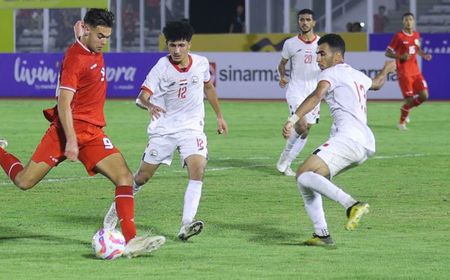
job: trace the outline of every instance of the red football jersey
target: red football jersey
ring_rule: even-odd
[[[414,75],[420,74],[420,71],[417,60],[417,55],[420,45],[420,34],[415,31],[411,34],[406,33],[403,30],[395,34],[391,42],[388,47],[392,51],[397,54],[402,55],[406,53],[411,56],[405,61],[400,61],[400,59],[396,59],[397,71],[399,75],[409,76]]]
[[[59,89],[65,89],[74,92],[74,96],[71,104],[73,120],[81,120],[98,126],[105,127],[104,106],[106,95],[107,84],[106,77],[106,71],[102,53],[98,53],[92,52],[78,41],[70,46],[66,52],[62,65],[60,74]]]

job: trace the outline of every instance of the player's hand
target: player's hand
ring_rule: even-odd
[[[76,139],[74,140],[68,140],[66,143],[65,151],[64,154],[69,161],[77,161],[79,152],[79,150]]]
[[[289,138],[292,132],[293,126],[295,124],[291,123],[293,122],[287,121],[284,126],[282,130],[282,134],[285,139]]]
[[[400,60],[403,61],[403,62],[408,60],[409,58],[409,54],[405,53],[404,54],[400,56]]]
[[[83,21],[80,20],[76,22],[73,28],[74,30],[74,34],[76,40],[84,35],[84,25]]]
[[[226,122],[223,118],[218,118],[217,121],[218,127],[217,132],[218,134],[222,134],[227,135],[228,133],[228,126]]]
[[[427,54],[423,55],[423,57],[426,61],[430,61],[432,59],[432,55],[430,54]]]
[[[149,105],[148,110],[151,116],[152,120],[154,120],[158,119],[161,115],[162,114],[167,112],[162,108],[153,104],[150,103],[150,107]]]
[[[280,79],[279,84],[280,87],[283,88],[287,85],[288,81],[285,77],[284,77]]]

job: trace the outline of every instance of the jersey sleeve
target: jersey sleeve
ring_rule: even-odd
[[[158,88],[159,84],[161,80],[161,75],[162,71],[161,67],[162,67],[160,62],[158,62],[150,71],[147,75],[140,89],[146,91],[152,95]]]
[[[83,65],[79,59],[78,60],[76,56],[72,56],[68,55],[70,56],[65,57],[63,62],[61,71],[59,89],[64,89],[69,90],[75,93],[79,87],[80,76],[83,70]]]
[[[321,72],[320,73],[318,79],[318,83],[320,83],[320,81],[325,81],[329,83],[330,85],[329,92],[333,91],[336,88],[337,84],[337,80],[335,75],[334,74],[334,69],[330,68],[326,69]]]
[[[204,66],[203,81],[205,83],[209,82],[211,79],[210,66],[209,62],[207,58],[204,59],[204,64],[205,64]]]
[[[400,37],[399,39],[399,35],[397,32],[392,39],[390,43],[387,48],[389,49],[395,53],[397,53],[399,50],[399,42],[401,42]]]
[[[286,59],[287,61],[291,56],[289,50],[289,46],[287,45],[289,45],[288,41],[285,41],[283,45],[282,51],[281,54],[282,58]]]

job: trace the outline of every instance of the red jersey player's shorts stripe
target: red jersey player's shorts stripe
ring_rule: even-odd
[[[93,176],[97,173],[94,170],[98,162],[112,154],[120,152],[112,143],[108,137],[103,132],[102,128],[83,121],[74,120],[74,126],[79,147],[79,154],[78,158],[84,165],[89,175]],[[62,127],[52,123],[42,139],[31,159],[36,163],[43,162],[47,163],[49,166],[54,167],[67,158],[64,156],[65,146],[65,136]]]
[[[422,75],[421,74],[417,74],[417,75],[406,76],[400,75],[398,77],[399,84],[404,98],[411,97],[417,94],[422,91],[427,89],[427,84]]]

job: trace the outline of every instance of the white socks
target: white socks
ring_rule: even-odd
[[[313,223],[316,235],[323,236],[323,233],[327,232],[327,225],[323,208],[321,194],[339,203],[347,209],[357,202],[349,195],[326,178],[313,172],[305,172],[300,175],[297,180],[299,190],[303,197],[305,205],[305,208],[309,216]]]
[[[297,179],[298,184],[303,186],[311,190],[319,193],[339,203],[347,209],[357,202],[351,196],[335,185],[330,181],[324,177],[320,175],[313,172],[306,172],[301,174]]]
[[[286,140],[286,144],[284,150],[283,149],[283,154],[287,156],[288,164],[289,167],[291,163],[291,162],[296,159],[299,153],[301,152],[305,145],[307,141],[307,137],[304,139],[301,138],[299,134],[294,130],[296,129],[292,129],[292,133],[290,137]]]
[[[182,221],[182,225],[190,223],[194,220],[199,204],[201,196],[203,181],[189,180],[188,186],[187,186],[184,198],[184,203]]]
[[[296,159],[298,155],[302,150],[306,144],[308,138],[307,137],[303,139],[300,137],[298,137],[295,142],[288,154],[288,158],[290,162],[291,162]]]
[[[135,181],[133,179],[133,196],[135,196],[139,190],[140,190],[143,185],[137,185]]]

